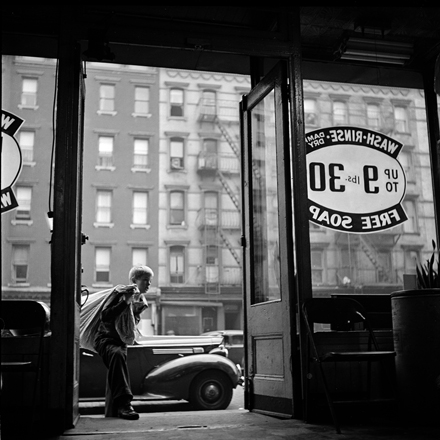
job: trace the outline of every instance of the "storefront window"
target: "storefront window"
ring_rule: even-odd
[[[304,90],[318,94],[317,103],[320,109],[319,128],[325,129],[342,124],[350,128],[349,120],[359,131],[333,131],[344,138],[343,157],[338,157],[337,149],[326,163],[325,154],[329,155],[324,148],[318,149],[322,143],[315,127],[306,127],[306,135],[312,132],[307,141],[315,143],[313,160],[309,162],[309,199],[319,193],[323,205],[332,203],[325,197],[341,196],[344,206],[339,206],[340,210],[348,213],[356,211],[370,227],[366,230],[353,232],[348,214],[346,218],[336,210],[326,209],[316,203],[312,208],[316,220],[310,230],[313,296],[329,296],[335,293],[390,293],[403,288],[403,274],[415,274],[416,261],[425,261],[432,253],[432,241],[436,236],[433,203],[432,180],[423,90],[384,87],[354,86],[346,84],[304,81]],[[396,166],[381,167],[380,156],[376,151],[364,156],[355,146],[355,133],[374,136],[373,131],[382,134],[376,138],[375,149],[393,148],[402,143],[401,150],[390,163]],[[387,208],[387,198],[390,194],[397,198],[393,203],[400,205],[404,211],[394,212]],[[346,95],[344,102],[332,100],[329,91]],[[373,211],[379,205],[383,216],[375,217]],[[362,203],[365,193],[369,193],[371,203]],[[387,135],[388,143],[377,143]],[[393,226],[394,215],[400,218]],[[370,102],[381,102],[380,106]],[[372,131],[363,133],[363,129]]]

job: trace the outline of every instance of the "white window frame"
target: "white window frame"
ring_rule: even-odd
[[[173,118],[181,118],[185,117],[185,111],[184,107],[185,103],[185,93],[184,89],[176,87],[170,88],[170,105],[169,116]]]
[[[15,225],[18,224],[25,224],[29,226],[33,224],[31,216],[32,187],[28,186],[16,186],[16,197],[18,204],[18,206],[15,211],[15,219],[13,219],[11,223]]]
[[[133,161],[132,172],[149,172],[152,170],[149,166],[149,156],[150,140],[147,138],[134,138],[133,143]]]
[[[35,131],[29,130],[23,130],[19,132],[19,142],[20,148],[22,153],[23,165],[33,166],[35,165],[34,158],[35,136]]]
[[[29,285],[29,272],[30,250],[30,244],[13,244],[12,247],[11,270],[11,276],[12,284]],[[17,277],[17,271],[20,267],[25,268],[26,273],[25,277]]]
[[[134,108],[133,117],[147,117],[151,116],[150,111],[150,87],[146,86],[135,86],[134,93]],[[143,96],[144,92],[146,94]]]
[[[22,77],[22,85],[21,102],[18,107],[21,109],[24,108],[34,109],[38,109],[37,101],[38,91],[38,78]]]
[[[137,191],[133,191],[132,200],[132,222],[130,226],[132,229],[139,228],[143,228],[148,229],[151,227],[148,223],[148,213],[149,195],[148,191]]]
[[[180,137],[171,137],[170,140],[170,169],[173,171],[179,171],[185,169],[185,159],[184,161],[185,153],[185,142],[184,138]]]
[[[111,247],[105,246],[95,246],[95,267],[94,274],[95,286],[103,285],[108,286],[111,282]],[[98,273],[103,274],[107,273],[107,280],[98,280]]]
[[[107,83],[101,83],[99,89],[99,107],[97,113],[101,115],[111,115],[113,116],[117,114],[115,97],[116,95],[116,88],[115,84]],[[108,95],[106,91],[110,92]]]
[[[172,245],[169,249],[169,266],[170,284],[183,284],[185,281],[185,267],[186,261],[185,255],[186,251],[185,246],[179,245]]]
[[[98,163],[95,167],[96,170],[108,170],[113,171],[115,170],[114,161],[114,143],[115,139],[114,136],[108,135],[98,135]]]
[[[94,227],[113,227],[114,225],[112,221],[112,205],[113,191],[106,189],[98,189],[96,193],[96,205],[95,220]]]

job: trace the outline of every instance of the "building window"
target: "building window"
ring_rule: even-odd
[[[112,220],[111,214],[112,204],[112,190],[98,190],[96,200],[96,223],[105,224],[110,224]]]
[[[12,283],[28,283],[28,270],[30,245],[12,245]]]
[[[139,86],[135,86],[135,90],[134,111],[135,115],[149,115],[149,107],[150,91],[149,87]]]
[[[408,151],[401,151],[398,157],[398,160],[402,166],[405,173],[408,181],[415,181],[415,175],[413,161],[413,155],[411,150],[406,150]]]
[[[216,92],[211,90],[204,90],[202,94],[203,114],[209,116],[216,116],[217,113],[216,108]]]
[[[95,247],[95,281],[98,283],[110,283],[110,262],[111,248],[107,247]]]
[[[335,125],[340,125],[347,124],[348,120],[347,106],[346,102],[342,101],[334,101],[333,104],[333,120]]]
[[[21,131],[19,134],[19,143],[22,154],[23,163],[29,163],[33,162],[34,156],[35,133],[36,132],[30,131]]]
[[[403,223],[403,231],[406,233],[417,233],[418,231],[417,220],[417,214],[416,210],[415,201],[413,200],[404,200],[403,202],[403,206],[408,218],[408,220],[404,222]]]
[[[394,106],[395,132],[406,133],[408,132],[408,129],[407,108],[402,106]]]
[[[21,107],[35,108],[37,105],[37,98],[38,80],[31,78],[23,78],[22,84]]]
[[[174,88],[170,89],[170,116],[177,117],[183,117],[184,115],[184,90],[179,88]]]
[[[147,252],[148,252],[147,248],[133,248],[132,251],[132,266],[141,265],[147,265],[148,260],[147,256]]]
[[[184,246],[170,246],[170,283],[175,284],[182,284],[184,281],[185,263],[184,250]]]
[[[148,193],[143,191],[133,191],[133,217],[132,221],[133,225],[147,225],[148,221],[147,215],[148,209],[147,210],[148,204]]]
[[[377,129],[379,128],[380,124],[380,109],[379,105],[375,104],[368,104],[367,107],[367,124],[370,128]]]
[[[305,123],[307,125],[316,126],[317,124],[317,120],[316,101],[313,99],[305,99],[304,101]]]
[[[31,187],[17,186],[16,189],[17,192],[16,195],[18,206],[15,212],[15,220],[31,220],[31,207],[32,189]]]
[[[100,98],[99,103],[99,110],[102,112],[115,112],[115,86],[110,84],[100,84],[99,95]]]
[[[312,284],[316,285],[318,284],[322,284],[323,282],[323,261],[322,263],[323,257],[323,251],[321,250],[312,250],[311,253],[312,278]]]
[[[114,137],[110,136],[99,136],[98,141],[98,166],[105,168],[113,168],[113,155],[114,141]]]
[[[404,273],[407,274],[416,274],[416,269],[417,263],[421,262],[420,261],[420,258],[419,251],[414,249],[406,249],[404,252]]]
[[[182,170],[184,167],[184,139],[179,137],[174,137],[170,139],[170,168],[173,170]]]
[[[136,169],[147,169],[148,165],[149,139],[134,139],[134,150],[133,167]]]
[[[170,191],[170,212],[169,225],[184,225],[185,214],[184,191]]]

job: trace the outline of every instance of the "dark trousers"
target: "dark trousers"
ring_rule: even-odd
[[[127,359],[127,347],[115,344],[111,339],[104,339],[97,342],[95,347],[97,350],[108,370],[107,375],[106,391],[105,412],[105,417],[117,417],[118,408],[123,405],[131,402],[133,396],[131,391],[129,374],[126,361]]]

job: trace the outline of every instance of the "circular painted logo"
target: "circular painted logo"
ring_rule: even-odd
[[[340,231],[354,233],[369,233],[392,228],[407,220],[407,216],[401,204],[406,191],[406,178],[404,170],[397,158],[402,148],[403,144],[381,133],[358,127],[339,126],[321,129],[306,134],[309,217],[310,221],[321,226]]]
[[[14,136],[24,122],[24,120],[15,115],[4,110],[3,109],[1,119],[2,123],[1,130],[1,212],[2,214],[11,210],[17,208],[18,204],[12,189],[12,186],[19,177],[22,167],[22,155],[20,147]]]

